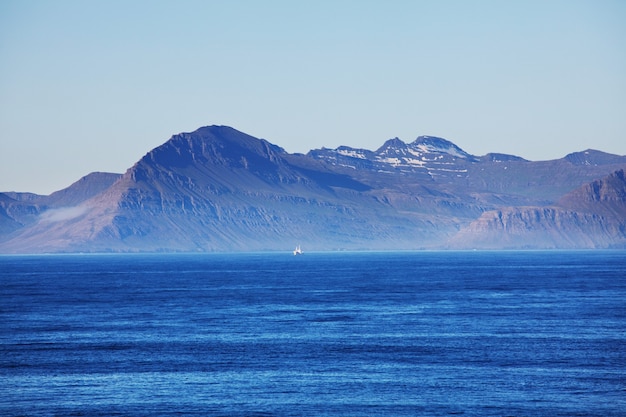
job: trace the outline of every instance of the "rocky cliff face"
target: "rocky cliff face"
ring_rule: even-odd
[[[572,211],[554,207],[516,207],[486,212],[450,240],[448,248],[468,249],[588,249],[622,247],[624,243],[624,226],[610,221],[598,215]]]
[[[626,182],[623,170],[619,170],[602,179],[584,185],[562,197],[555,206],[545,207],[510,207],[486,212],[451,239],[449,245],[457,248],[506,249],[541,248],[565,249],[584,248],[588,249],[603,248],[626,248]]]
[[[409,249],[455,247],[563,247],[562,242],[569,242],[567,247],[606,247],[619,243],[624,231],[618,224],[597,219],[624,219],[619,192],[620,176],[587,185],[603,201],[607,211],[599,211],[588,192],[576,190],[588,197],[563,195],[626,164],[626,158],[591,152],[583,159],[531,162],[511,155],[491,154],[481,157],[472,156],[445,139],[423,136],[408,144],[395,137],[375,151],[344,147],[314,150],[305,155],[288,153],[278,146],[224,126],[211,126],[175,136],[143,157],[124,174],[93,174],[50,196],[22,194],[0,194],[0,252],[137,251],[219,251],[288,250],[299,242],[308,250],[365,249]],[[598,238],[588,239],[592,230]],[[582,201],[590,197],[589,208]]]
[[[567,207],[582,212],[599,214],[617,221],[626,219],[626,182],[624,170],[619,170],[604,178],[596,180],[582,186],[561,198],[558,202],[558,206]]]

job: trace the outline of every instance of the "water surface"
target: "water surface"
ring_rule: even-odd
[[[487,416],[626,416],[626,252],[610,252],[464,252],[332,253],[278,254],[1,256],[0,266],[0,415],[132,415],[315,416],[446,415]]]

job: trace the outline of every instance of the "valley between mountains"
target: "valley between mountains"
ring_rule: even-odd
[[[515,249],[591,249],[626,248],[626,157],[589,149],[549,161],[529,161],[516,156],[494,153],[475,157],[443,138],[421,136],[409,144],[397,138],[388,140],[376,151],[346,147],[314,149],[305,154],[290,154],[278,146],[226,126],[208,126],[189,133],[178,134],[148,153],[123,174],[93,172],[66,188],[46,196],[20,192],[0,192],[0,253],[290,251],[298,243],[305,251],[322,250]]]

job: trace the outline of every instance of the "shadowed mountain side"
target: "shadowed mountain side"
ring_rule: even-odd
[[[619,170],[602,179],[596,180],[577,189],[566,195],[558,201],[558,205],[582,212],[600,214],[608,218],[626,222],[626,180],[624,170]]]
[[[554,249],[593,248],[626,248],[626,181],[624,177],[624,170],[619,170],[605,178],[582,186],[560,199],[556,207],[511,207],[486,212],[450,240],[449,247],[454,248],[506,249],[545,248]]]
[[[40,210],[37,206],[23,202],[18,201],[4,193],[0,193],[0,241],[8,236],[13,232],[22,228],[25,224],[19,220],[22,219],[26,219],[30,218],[35,219]]]
[[[284,249],[305,241],[308,249],[350,249],[422,247],[436,243],[456,230],[454,222],[415,212],[400,212],[387,200],[375,198],[366,192],[371,188],[346,175],[329,170],[324,164],[298,155],[288,155],[282,149],[226,127],[203,128],[191,134],[176,135],[170,141],[150,152],[108,189],[72,210],[53,212],[48,216],[41,215],[39,221],[0,249],[12,252],[45,251],[212,251]]]
[[[391,139],[376,151],[352,148],[344,146],[334,149],[319,149],[310,151],[306,156],[325,162],[334,170],[356,178],[374,188],[394,188],[403,192],[417,183],[430,188],[464,197],[472,195],[486,202],[493,202],[499,205],[551,205],[565,194],[585,183],[592,181],[626,165],[626,157],[590,150],[573,154],[558,160],[534,162],[510,155],[492,153],[481,157],[471,155],[446,140],[432,137],[418,137],[414,142],[407,144],[397,138]]]
[[[521,243],[515,239],[528,231],[545,229],[554,238],[534,241],[540,247],[560,247],[559,241],[590,247],[575,222],[592,225],[594,218],[606,216],[608,212],[584,211],[573,203],[552,207],[565,193],[615,170],[616,164],[626,165],[626,158],[594,151],[554,161],[530,162],[514,156],[494,154],[476,158],[445,139],[423,136],[408,144],[395,137],[375,151],[347,148],[313,150],[306,155],[288,153],[276,145],[224,126],[211,126],[176,135],[144,156],[124,174],[91,174],[64,190],[47,196],[18,193],[0,195],[0,253],[48,252],[221,251],[287,250],[300,242],[305,250],[442,248],[449,241],[456,247],[471,247],[480,241],[478,230],[494,232],[497,240],[483,239],[488,247],[524,247],[533,243],[533,238]],[[604,247],[620,242],[619,230],[612,232],[612,225],[601,223],[606,239],[592,244]],[[500,229],[507,231],[512,238],[504,238]]]

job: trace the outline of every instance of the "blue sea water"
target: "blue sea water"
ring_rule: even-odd
[[[620,416],[626,415],[626,252],[452,252],[346,253],[264,254],[0,256],[0,416],[27,416],[195,415],[202,416]]]

